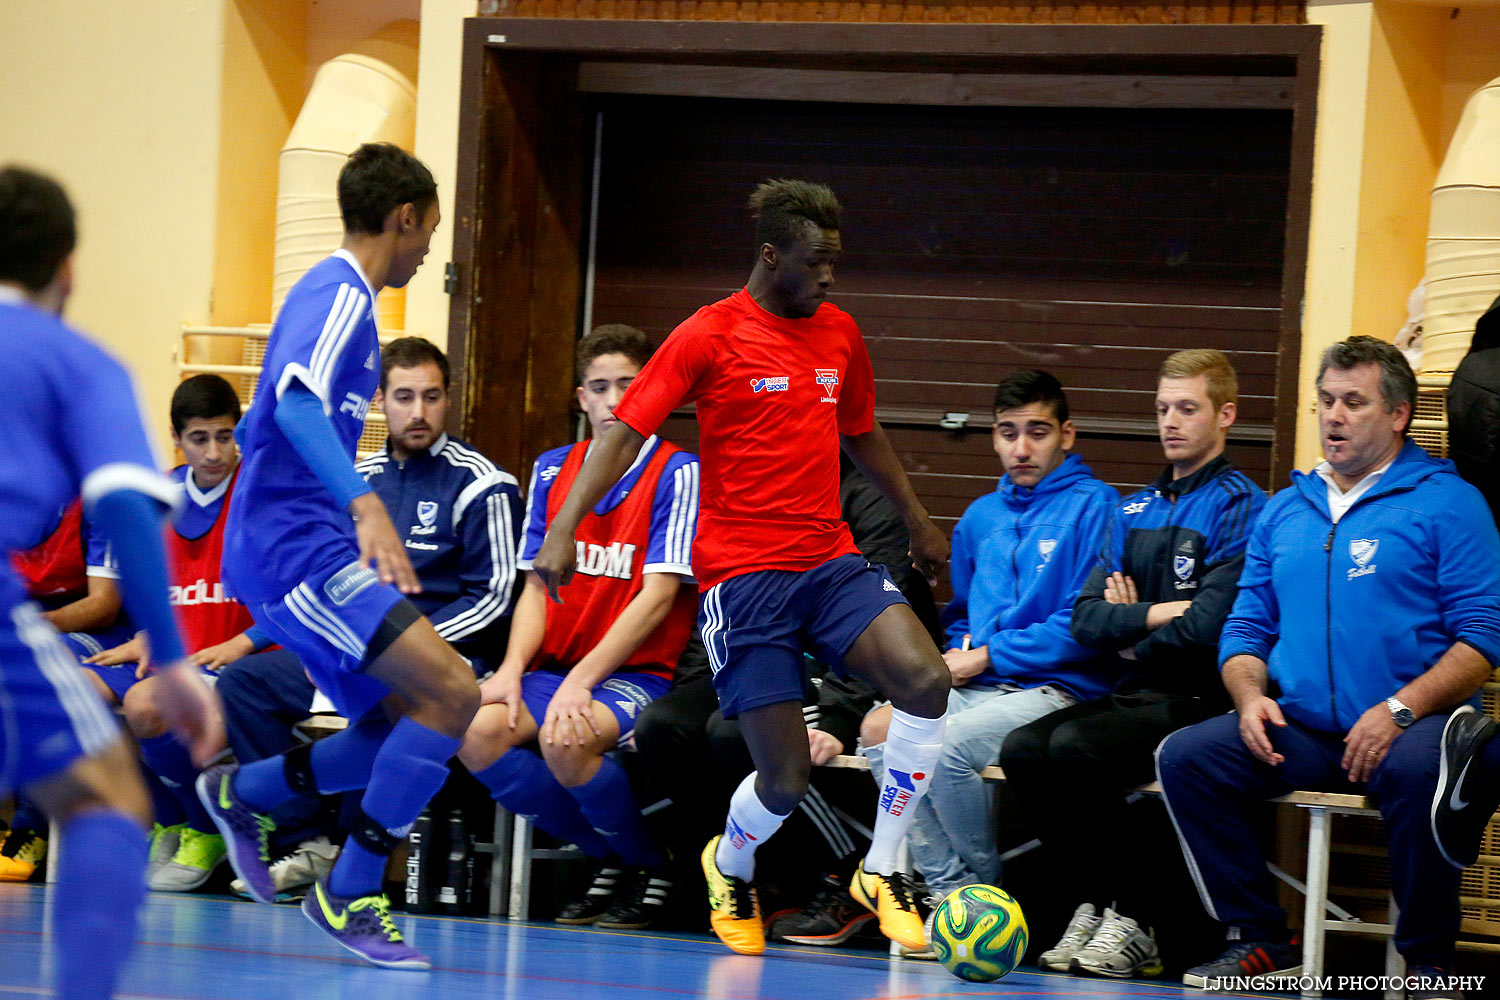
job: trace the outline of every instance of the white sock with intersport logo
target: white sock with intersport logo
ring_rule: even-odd
[[[889,874],[895,871],[900,846],[915,815],[915,808],[929,786],[934,768],[941,754],[946,726],[946,714],[935,719],[928,719],[893,709],[883,749],[884,782],[881,789],[871,847],[866,857],[865,870],[872,873]]]
[[[749,881],[754,875],[754,853],[762,843],[777,831],[787,816],[774,813],[765,807],[755,791],[757,772],[751,772],[740,784],[732,796],[724,834],[715,853],[715,863],[721,873]]]

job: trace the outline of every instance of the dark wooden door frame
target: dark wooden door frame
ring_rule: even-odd
[[[1293,111],[1272,460],[1272,483],[1281,483],[1293,467],[1321,28],[1307,25],[1192,25],[1154,26],[679,22],[474,18],[465,22],[454,246],[455,273],[448,340],[458,406],[451,411],[450,427],[523,478],[541,448],[571,439],[572,344],[578,334],[585,248],[586,174],[591,136],[579,87],[580,66],[589,66],[596,81],[651,81],[657,92],[787,100],[786,73],[831,84],[817,99],[886,103],[894,86],[909,104],[1044,103],[1032,77],[1046,75],[1049,87],[1071,87],[1080,101],[1111,106],[1240,107],[1269,100]],[[881,80],[883,87],[860,87],[860,79]]]

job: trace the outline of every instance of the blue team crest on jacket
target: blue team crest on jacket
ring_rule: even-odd
[[[1349,551],[1350,556],[1357,568],[1348,571],[1348,578],[1352,580],[1357,577],[1374,573],[1377,567],[1372,563],[1380,544],[1379,539],[1355,539],[1350,542]]]
[[[439,504],[434,501],[419,501],[417,508],[417,515],[422,526],[430,528],[435,524],[436,519],[439,508]]]
[[[1194,556],[1178,554],[1174,558],[1173,568],[1175,573],[1180,580],[1185,581],[1191,579],[1195,564]]]

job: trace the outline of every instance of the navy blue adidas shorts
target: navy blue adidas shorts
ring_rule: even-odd
[[[869,564],[862,555],[846,554],[807,571],[763,570],[729,578],[703,594],[698,622],[710,662],[723,716],[731,719],[743,711],[783,701],[802,702],[804,689],[802,661],[804,650],[843,675],[843,660],[848,650],[875,618],[890,606],[908,603],[884,567]]]
[[[618,742],[623,744],[632,738],[637,716],[644,708],[670,688],[672,681],[655,675],[632,671],[613,674],[592,689],[593,699],[609,708],[616,718],[619,728]],[[522,700],[539,727],[544,721],[548,705],[566,674],[547,670],[533,670],[523,675],[521,681]]]
[[[323,571],[308,578],[281,599],[249,608],[257,625],[276,643],[295,653],[315,684],[347,719],[359,719],[391,692],[388,686],[362,672],[367,664],[369,644],[392,611],[407,600],[393,585],[381,583],[376,572],[353,561],[331,572]]]
[[[80,759],[98,754],[120,738],[117,722],[78,667],[76,658],[33,603],[18,604],[0,616],[0,794],[55,776]]]

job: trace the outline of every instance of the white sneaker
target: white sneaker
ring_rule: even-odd
[[[289,853],[273,862],[269,868],[275,890],[275,902],[295,901],[304,898],[314,882],[327,877],[341,850],[326,837],[321,836],[301,843]],[[231,882],[231,890],[242,897],[250,898],[243,880],[237,878]]]
[[[1045,969],[1065,972],[1070,971],[1072,961],[1076,954],[1087,946],[1101,922],[1092,903],[1083,903],[1078,906],[1063,935],[1054,947],[1039,956],[1039,966]]]
[[[206,884],[220,864],[226,862],[227,852],[222,836],[193,829],[185,825],[179,833],[177,849],[166,863],[152,870],[147,882],[148,889],[158,892],[192,892]]]
[[[146,875],[148,881],[162,868],[170,862],[178,849],[182,832],[186,827],[185,823],[164,826],[158,823],[154,825],[150,843]]]
[[[1072,960],[1074,970],[1115,978],[1128,978],[1136,976],[1157,977],[1164,971],[1154,937],[1139,926],[1135,920],[1118,914],[1106,907],[1099,926],[1087,946],[1078,952]]]

